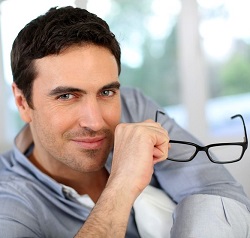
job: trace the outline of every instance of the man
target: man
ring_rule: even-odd
[[[14,82],[12,87],[17,107],[22,118],[27,124],[16,138],[14,149],[0,156],[0,237],[150,237],[169,237],[170,231],[165,229],[168,224],[159,221],[152,234],[149,228],[160,216],[165,217],[174,210],[171,237],[177,238],[188,237],[249,237],[250,202],[239,185],[223,167],[212,163],[201,155],[190,163],[180,163],[166,160],[169,153],[176,156],[179,151],[171,150],[168,137],[197,142],[194,138],[182,129],[166,115],[161,117],[161,124],[153,121],[158,106],[138,91],[133,89],[120,88],[119,78],[120,68],[120,46],[108,26],[103,20],[85,10],[71,7],[52,9],[45,14],[30,22],[18,35],[13,44],[11,60]],[[156,200],[154,205],[141,196],[145,193]],[[141,201],[147,204],[141,209],[138,205]],[[168,196],[175,204],[169,206]],[[158,209],[161,202],[166,200],[162,208]],[[144,212],[152,206],[153,211]],[[164,231],[159,236],[158,231]]]

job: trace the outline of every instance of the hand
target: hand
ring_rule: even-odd
[[[164,160],[168,157],[169,141],[168,133],[160,124],[150,120],[146,120],[145,122],[139,123],[119,124],[116,129],[115,134],[114,152],[110,180],[115,181],[121,186],[128,190],[128,192],[132,192],[136,198],[149,183],[152,177],[154,164]]]

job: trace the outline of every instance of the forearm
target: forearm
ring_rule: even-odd
[[[118,186],[113,186],[112,184],[108,184],[102,194],[92,211],[85,223],[79,231],[75,237],[78,238],[85,237],[83,238],[94,237],[117,237],[115,238],[125,237],[128,221],[129,216],[134,200],[134,198],[124,189],[118,188]]]

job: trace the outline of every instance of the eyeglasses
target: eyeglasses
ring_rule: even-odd
[[[238,114],[231,117],[231,119],[238,118],[242,120],[244,131],[244,142],[221,143],[211,144],[205,146],[201,146],[197,144],[191,142],[175,140],[170,140],[171,148],[169,152],[169,156],[168,160],[179,162],[188,162],[194,159],[198,152],[203,151],[207,154],[207,156],[211,162],[219,164],[224,164],[237,162],[237,161],[241,160],[248,146],[248,141],[245,123],[242,115]],[[155,116],[155,122],[158,122],[158,114],[164,115],[165,113],[157,109]]]

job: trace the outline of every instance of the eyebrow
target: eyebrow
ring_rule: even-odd
[[[50,96],[54,96],[56,95],[70,93],[77,92],[81,93],[86,94],[86,91],[84,90],[78,89],[80,88],[68,87],[64,86],[61,86],[57,87],[54,89],[50,91],[48,95]]]
[[[88,93],[84,90],[78,88],[63,86],[58,86],[49,92],[49,96],[54,96],[56,95],[76,92],[84,94],[86,94]],[[118,81],[114,81],[116,82],[113,82],[103,86],[99,91],[105,90],[113,88],[114,89],[119,89],[120,87],[120,83]]]
[[[101,88],[101,91],[107,89],[111,89],[111,88],[115,89],[119,89],[120,87],[120,83],[117,81],[113,82],[109,84],[105,85]]]

